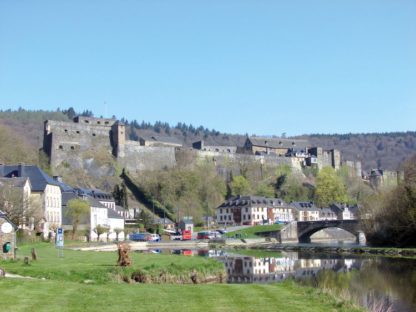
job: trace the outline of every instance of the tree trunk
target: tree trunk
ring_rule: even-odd
[[[75,237],[77,230],[78,223],[73,223],[72,236],[72,240],[75,240]]]

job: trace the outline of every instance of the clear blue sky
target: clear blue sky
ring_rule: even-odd
[[[24,1],[0,0],[0,109],[17,108],[53,110],[72,106],[79,111],[90,109],[97,115],[122,117],[153,122],[159,120],[175,124],[180,121],[232,133],[292,135],[308,133],[382,132],[416,130],[416,0],[324,0],[214,0],[206,1],[110,0]]]

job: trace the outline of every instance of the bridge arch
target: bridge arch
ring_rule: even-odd
[[[299,243],[311,243],[311,236],[315,233],[321,230],[328,228],[339,228],[344,230],[354,235],[360,244],[363,239],[363,232],[359,223],[358,220],[324,220],[320,221],[301,221],[297,222],[297,233]]]

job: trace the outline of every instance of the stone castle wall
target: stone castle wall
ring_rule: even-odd
[[[64,163],[70,163],[79,158],[85,158],[83,154],[92,152],[95,149],[101,152],[112,153],[112,146],[110,140],[111,130],[111,126],[74,123],[69,122],[51,121],[45,122],[44,145],[44,150],[48,155],[50,159],[50,163],[52,167],[56,167]]]
[[[171,168],[176,166],[175,149],[174,147],[159,147],[141,146],[139,142],[133,141],[126,141],[124,148],[124,157],[118,157],[118,161],[131,173],[136,172],[147,170],[156,170],[166,168]]]
[[[87,170],[92,176],[114,173],[111,163],[115,161],[122,167],[126,168],[131,173],[147,170],[158,170],[178,166],[184,166],[192,164],[201,159],[213,161],[219,174],[225,175],[231,171],[237,174],[241,168],[248,165],[257,166],[262,170],[263,166],[276,167],[283,164],[291,166],[294,170],[302,170],[304,158],[278,156],[274,155],[262,155],[244,154],[236,152],[237,149],[214,147],[205,150],[199,149],[178,148],[165,146],[142,146],[139,142],[126,140],[125,126],[117,121],[110,119],[79,117],[72,122],[54,121],[45,121],[44,144],[43,148],[49,157],[52,168],[56,168],[62,165],[66,167]],[[341,162],[341,156],[338,150],[324,150],[320,148],[316,148],[318,167],[331,166],[338,170]]]

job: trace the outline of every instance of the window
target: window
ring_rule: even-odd
[[[246,214],[248,212],[248,208],[246,206],[245,210]]]
[[[97,124],[101,124],[101,122],[99,121],[97,121]]]
[[[63,146],[61,145],[59,145],[59,149],[62,150],[63,150]]]
[[[224,220],[223,219],[223,216],[220,216],[220,221]]]
[[[228,217],[231,222],[231,216],[229,215]]]
[[[91,135],[95,137],[97,135],[94,133]]]
[[[75,147],[73,146],[71,146],[71,150],[75,150]]]
[[[222,208],[220,208],[220,214],[222,214]]]
[[[80,134],[80,131],[77,130],[76,133],[79,134]]]

